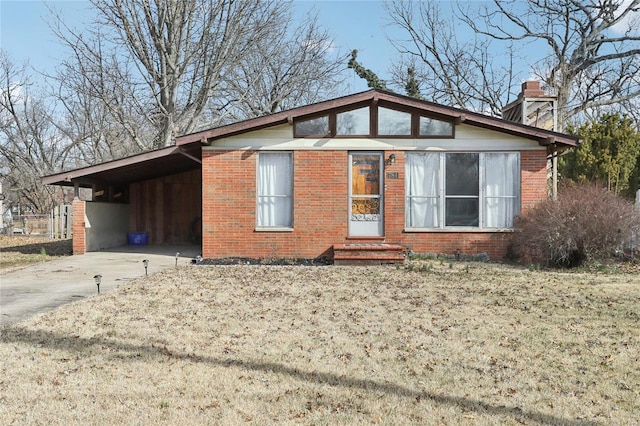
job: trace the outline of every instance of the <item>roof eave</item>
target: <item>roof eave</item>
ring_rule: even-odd
[[[231,136],[268,127],[287,123],[292,124],[296,118],[312,115],[366,101],[378,102],[385,101],[392,103],[399,103],[406,107],[421,110],[444,119],[449,119],[457,124],[463,123],[489,129],[508,133],[517,136],[537,141],[540,145],[545,146],[555,143],[573,147],[579,145],[579,139],[575,137],[489,116],[479,113],[417,99],[377,89],[372,89],[367,91],[339,98],[239,122],[183,136],[176,139],[176,146],[196,142],[206,145],[213,139]],[[548,141],[550,137],[554,139],[553,143]]]
[[[100,173],[112,171],[117,169],[140,164],[146,162],[161,159],[170,155],[178,154],[186,156],[194,161],[199,161],[194,156],[188,153],[185,146],[171,146],[139,154],[94,165],[71,170],[55,174],[43,176],[40,179],[42,183],[46,185],[73,186],[90,187],[97,182],[94,176]],[[198,144],[198,150],[200,149]]]

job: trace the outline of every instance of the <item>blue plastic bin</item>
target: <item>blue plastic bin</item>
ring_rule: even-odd
[[[146,232],[129,232],[127,237],[128,245],[147,245],[148,243],[148,233]]]

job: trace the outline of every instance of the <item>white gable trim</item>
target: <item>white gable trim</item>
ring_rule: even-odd
[[[366,138],[362,137],[346,138],[294,138],[292,126],[286,124],[215,140],[209,146],[203,146],[203,151],[220,150],[423,150],[446,151],[469,151],[478,152],[485,151],[546,150],[543,146],[532,140],[494,131],[467,125],[460,125],[456,126],[455,138]]]

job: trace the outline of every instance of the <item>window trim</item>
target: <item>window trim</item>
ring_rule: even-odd
[[[409,196],[407,192],[408,178],[409,174],[407,169],[409,162],[405,160],[405,194],[404,209],[405,213],[404,226],[404,233],[434,232],[513,232],[514,227],[485,227],[487,221],[485,204],[487,199],[504,198],[516,199],[517,205],[515,209],[514,217],[521,212],[522,204],[522,184],[521,155],[520,151],[446,151],[448,152],[429,152],[433,155],[438,155],[439,165],[439,185],[436,196]],[[475,153],[479,155],[479,175],[478,180],[479,192],[478,196],[446,196],[446,155],[456,153]],[[517,154],[517,175],[516,179],[517,187],[516,196],[486,196],[485,154]],[[478,226],[446,226],[446,198],[459,199],[478,199]],[[412,227],[407,224],[407,214],[408,202],[410,198],[437,199],[438,205],[438,227]],[[430,151],[415,151],[406,153],[407,156],[416,153],[421,153]]]
[[[406,107],[402,107],[395,104],[384,102],[375,103],[367,102],[361,102],[345,107],[339,108],[329,111],[294,118],[293,123],[293,138],[372,138],[395,139],[454,139],[456,131],[456,122],[451,119],[444,119],[415,108]],[[378,131],[379,107],[400,112],[411,114],[411,133],[407,135],[380,135]],[[343,113],[360,109],[365,107],[369,108],[369,134],[337,135],[337,115]],[[296,131],[296,125],[300,122],[322,117],[328,116],[329,133],[324,135],[320,134],[316,135],[299,135]],[[420,118],[422,117],[451,124],[451,135],[420,135]]]
[[[331,114],[325,113],[321,114],[303,117],[294,121],[293,126],[294,138],[311,138],[330,137],[332,133],[332,118]],[[297,124],[303,122],[310,121],[316,119],[322,118],[326,116],[328,121],[327,128],[327,133],[323,134],[297,134]]]
[[[366,105],[362,105],[355,108],[348,109],[335,112],[335,127],[333,130],[333,134],[335,138],[369,138],[373,136],[373,126],[372,122],[374,115],[372,111],[373,107],[367,104]],[[368,128],[368,133],[341,134],[338,134],[338,115],[360,110],[367,108],[369,113]]]
[[[482,214],[481,210],[482,192],[483,182],[481,166],[482,157],[479,152],[446,152],[441,154],[440,167],[441,186],[442,202],[439,206],[440,215],[442,222],[441,226],[445,228],[477,228],[474,226],[446,225],[447,221],[446,213],[447,213],[446,205],[448,200],[477,200],[478,204],[478,213],[477,215],[478,227],[480,227]],[[447,155],[454,155],[456,154],[471,154],[477,156],[478,177],[477,186],[477,195],[459,194],[455,194],[449,195],[447,191]]]
[[[409,111],[405,111],[400,109],[395,108],[391,108],[385,105],[378,105],[376,109],[375,132],[378,137],[383,138],[409,138],[416,134],[415,129],[415,115]],[[386,110],[393,111],[405,114],[409,114],[409,134],[400,135],[394,134],[380,134],[380,109],[382,108]]]
[[[291,232],[294,228],[294,206],[295,188],[294,184],[295,178],[295,172],[294,151],[259,151],[256,157],[256,172],[255,176],[256,182],[255,198],[256,202],[255,207],[255,224],[254,231],[259,232]],[[260,195],[260,156],[267,154],[288,154],[291,168],[291,180],[290,182],[291,196],[283,195]],[[289,226],[275,225],[271,226],[258,224],[260,216],[260,198],[263,197],[290,198],[291,202],[290,208],[291,222]]]

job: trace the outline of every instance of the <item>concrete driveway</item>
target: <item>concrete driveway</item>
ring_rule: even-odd
[[[124,246],[119,248],[68,257],[27,267],[21,270],[0,274],[0,325],[20,321],[50,310],[69,302],[96,295],[98,290],[93,276],[98,274],[102,275],[100,292],[104,293],[112,290],[132,279],[145,275],[143,260],[148,259],[148,273],[152,274],[161,270],[176,267],[176,252],[180,252],[177,265],[182,266],[191,264],[191,259],[200,253],[200,248],[196,246]]]

